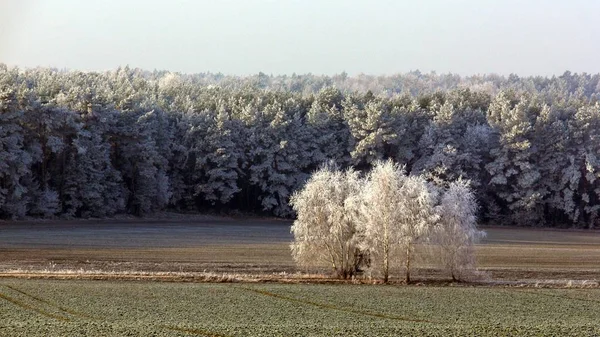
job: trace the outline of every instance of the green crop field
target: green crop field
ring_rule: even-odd
[[[482,287],[458,287],[296,284],[229,284],[48,280],[0,279],[0,336],[396,336],[400,335],[421,336],[493,336],[510,335],[533,336],[600,336],[600,289],[553,289]]]

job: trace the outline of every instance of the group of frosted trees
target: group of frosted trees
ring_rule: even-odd
[[[310,174],[326,162],[333,161],[341,168],[366,173],[376,161],[390,159],[403,164],[408,175],[418,176],[439,186],[447,186],[461,177],[469,180],[479,203],[478,215],[481,221],[502,224],[591,227],[600,226],[600,103],[600,75],[566,73],[560,77],[474,76],[423,74],[416,72],[392,76],[270,76],[263,74],[245,77],[204,74],[189,75],[125,68],[104,72],[63,71],[44,68],[26,69],[10,68],[0,64],[0,218],[43,217],[104,217],[119,213],[143,215],[163,210],[228,212],[232,210],[286,217],[295,216],[288,199],[305,184]]]
[[[362,267],[379,276],[387,283],[393,266],[402,266],[405,282],[410,282],[411,263],[414,259],[415,247],[420,245],[419,254],[428,253],[448,271],[453,280],[462,279],[474,270],[473,246],[484,234],[476,228],[477,203],[467,181],[459,179],[445,187],[436,186],[426,181],[424,177],[406,175],[404,168],[389,160],[376,162],[371,170],[363,177],[353,169],[342,171],[332,165],[322,167],[314,173],[303,188],[295,193],[290,200],[298,216],[292,227],[294,241],[291,246],[294,259],[301,265],[308,267],[330,266],[339,278],[353,277]]]

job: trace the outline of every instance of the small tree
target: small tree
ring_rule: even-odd
[[[358,239],[356,227],[356,212],[353,200],[360,191],[363,183],[357,172],[351,169],[343,172],[331,165],[327,165],[315,172],[308,181],[302,190],[293,194],[290,203],[297,214],[297,218],[291,229],[295,240],[291,245],[292,254],[295,261],[299,264],[305,266],[317,266],[325,263],[330,265],[338,276],[345,279],[351,277],[356,271],[359,263],[358,244]]]
[[[435,237],[442,251],[441,258],[444,265],[454,281],[461,279],[464,275],[465,271],[472,270],[475,264],[474,253],[474,244],[479,240],[485,236],[485,232],[481,231],[476,228],[476,217],[477,205],[475,197],[469,186],[467,181],[460,179],[451,183],[441,198],[441,202],[437,209],[440,218]]]
[[[398,205],[401,201],[402,197],[399,193],[406,178],[403,168],[389,161],[384,162],[378,161],[368,175],[364,189],[358,201],[361,205],[361,219],[359,226],[361,237],[361,248],[369,252],[375,266],[380,272],[384,282],[388,282],[389,277],[390,261],[393,257],[398,244],[401,224],[398,220],[400,216]]]
[[[401,194],[403,197],[403,202],[399,205],[401,209],[400,212],[401,216],[399,220],[401,224],[401,230],[399,243],[401,248],[405,253],[405,282],[410,283],[411,262],[415,245],[423,240],[428,239],[437,220],[437,215],[434,209],[434,196],[425,179],[421,176],[408,176],[401,189]]]
[[[406,176],[403,168],[389,160],[384,162],[376,162],[368,176],[365,188],[362,194],[361,221],[360,227],[363,238],[362,245],[364,249],[369,249],[374,262],[379,265],[384,282],[387,282],[389,278],[390,260],[405,253],[404,265],[406,270],[405,281],[410,283],[410,267],[414,245],[418,241],[427,236],[435,222],[436,216],[433,207],[433,199],[426,182],[422,177]]]

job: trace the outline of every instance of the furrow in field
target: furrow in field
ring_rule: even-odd
[[[386,319],[396,320],[417,323],[426,323],[441,324],[435,321],[425,319],[417,318],[412,318],[400,316],[389,315],[380,313],[358,310],[350,308],[340,307],[334,305],[321,303],[305,300],[295,298],[286,296],[262,290],[255,289],[244,287],[237,287],[237,288],[267,296],[276,298],[287,301],[315,306],[324,309],[334,310],[374,317]]]
[[[39,297],[32,295],[14,287],[9,285],[3,285],[6,287],[27,297],[55,308],[67,314],[83,318],[94,320],[99,320],[99,318],[93,317],[89,315],[82,313],[76,311],[53,303],[49,301]]]
[[[200,336],[205,337],[230,337],[230,336],[217,333],[201,329],[195,328],[182,328],[171,326],[159,326],[162,328],[174,331],[183,332]]]
[[[28,310],[33,311],[43,316],[57,320],[64,321],[69,321],[71,320],[67,317],[62,316],[51,313],[35,307],[23,302],[8,296],[2,293],[0,293],[0,298],[5,300],[15,305],[25,309]]]

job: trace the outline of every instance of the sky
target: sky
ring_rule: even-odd
[[[219,72],[232,75],[309,73],[330,75],[343,72],[353,75],[361,73],[379,75],[400,73],[415,70],[466,75],[487,73],[529,75],[559,75],[567,70],[574,72],[600,73],[600,0],[286,0],[0,0],[0,63],[23,67],[47,66],[88,71],[113,69],[122,66],[175,71],[184,73]]]

